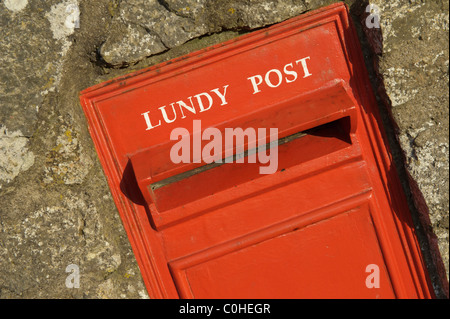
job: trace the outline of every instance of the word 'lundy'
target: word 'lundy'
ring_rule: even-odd
[[[269,164],[259,168],[260,174],[272,174],[276,172],[278,168],[278,128],[270,128],[269,133],[269,143],[266,142],[267,133],[265,128],[248,128],[244,130],[241,128],[225,128],[225,138],[222,137],[222,133],[218,128],[210,127],[205,129],[202,134],[201,125],[201,120],[193,120],[193,127],[192,142],[190,133],[186,128],[180,127],[171,131],[170,140],[174,141],[179,140],[172,147],[170,153],[171,161],[176,164],[183,163],[201,163],[202,161],[207,164],[218,163],[245,163],[245,157],[248,163],[256,163],[258,158],[259,164]],[[205,145],[202,150],[202,141],[210,141]],[[247,140],[247,151],[245,151],[245,140]],[[267,148],[269,152],[267,155]]]

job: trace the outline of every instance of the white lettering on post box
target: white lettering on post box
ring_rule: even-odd
[[[210,93],[204,92],[186,98],[190,102],[188,104],[182,100],[176,102],[170,103],[171,108],[170,112],[166,110],[167,105],[158,108],[165,123],[173,123],[177,119],[179,114],[182,119],[186,118],[185,110],[193,114],[197,114],[197,110],[201,113],[210,110],[213,106],[217,96],[221,107],[228,104],[226,99],[227,89],[230,85],[225,85],[221,92],[219,88],[212,89]],[[147,131],[153,129],[162,125],[161,117],[158,122],[152,122],[150,115],[150,111],[140,114],[144,117],[147,128],[146,129]]]
[[[265,75],[264,80],[262,75],[255,75],[248,78],[251,82],[253,89],[253,95],[261,92],[260,86],[264,82],[268,87],[275,88],[280,86],[283,82],[283,79],[287,83],[292,83],[298,79],[298,73],[294,69],[294,63],[289,63],[284,66],[283,71],[286,76],[283,78],[282,72],[277,69],[273,69],[268,71]],[[312,75],[309,70],[307,65],[306,60],[310,60],[310,57],[306,57],[294,62],[297,66],[301,64],[304,76],[303,75],[303,79]],[[288,78],[289,75],[292,78]]]

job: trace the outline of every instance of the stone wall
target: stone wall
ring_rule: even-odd
[[[148,296],[96,154],[78,98],[79,91],[95,84],[196,50],[287,19],[335,1],[317,0],[95,0],[2,0],[0,4],[0,218],[0,298],[144,298]],[[362,42],[367,63],[405,190],[409,197],[423,247],[439,296],[446,295],[439,285],[448,275],[448,154],[448,1],[403,1],[373,0],[379,9],[381,29],[365,27],[367,1],[344,1],[349,5]],[[81,276],[80,289],[68,289],[65,284],[67,265],[79,265]]]

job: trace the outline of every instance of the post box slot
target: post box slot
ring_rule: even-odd
[[[245,159],[243,163],[214,163],[197,168],[148,185],[146,191],[150,193],[153,204],[160,213],[206,197],[233,187],[237,187],[249,181],[266,176],[259,173],[260,163],[248,163]],[[352,145],[350,133],[350,117],[345,117],[306,131],[297,133],[278,140],[278,168],[276,174],[282,174],[291,167],[337,151]]]
[[[208,164],[192,170],[185,172],[163,180],[154,183],[149,186],[152,191],[156,190],[167,185],[177,182],[190,177],[194,175],[199,174],[208,170],[216,168],[220,166],[229,164],[229,162],[235,163],[238,158],[244,158],[246,161],[250,153],[251,154],[259,152],[258,147],[251,149],[245,150],[243,153],[235,154],[233,156],[226,158],[222,158],[222,162]],[[264,148],[265,150],[276,146],[280,146],[284,144],[292,141],[298,138],[304,137],[308,133],[300,132],[280,139],[274,143],[267,143]]]

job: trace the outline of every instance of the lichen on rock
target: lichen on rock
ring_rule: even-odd
[[[28,150],[28,138],[24,136],[20,131],[9,132],[7,128],[0,126],[0,189],[3,183],[9,183],[22,172],[27,171],[34,163],[34,154]]]

